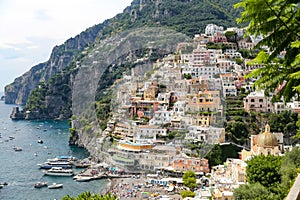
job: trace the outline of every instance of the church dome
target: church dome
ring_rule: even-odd
[[[278,146],[278,141],[275,135],[270,132],[270,126],[267,124],[265,128],[265,132],[264,133],[260,133],[257,138],[257,145],[260,147],[273,147]]]

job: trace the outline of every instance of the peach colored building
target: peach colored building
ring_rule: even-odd
[[[196,173],[198,172],[209,173],[210,171],[208,160],[203,158],[204,159],[194,158],[181,158],[179,159],[175,159],[171,164],[174,169],[174,170],[179,171],[186,171],[191,170],[195,172]]]
[[[264,91],[254,91],[256,92],[252,92],[245,98],[244,99],[244,109],[248,112],[252,111],[259,112],[273,112],[273,105],[271,102],[271,98],[264,95]]]
[[[189,112],[193,113],[206,112],[217,112],[220,108],[221,99],[220,96],[220,91],[200,91],[196,94],[188,94],[187,97],[187,102],[186,111]]]

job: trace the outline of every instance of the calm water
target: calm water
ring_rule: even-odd
[[[13,106],[4,104],[4,102],[0,100],[0,131],[1,135],[0,142],[0,182],[6,182],[9,184],[0,190],[0,200],[29,200],[60,199],[67,194],[74,196],[88,190],[92,192],[101,192],[107,183],[104,179],[90,182],[76,182],[70,177],[58,177],[44,176],[42,171],[36,164],[44,162],[49,158],[52,158],[58,155],[71,155],[80,159],[88,156],[88,153],[83,149],[68,145],[69,128],[67,122],[49,121],[12,121],[9,117]],[[38,189],[34,188],[34,184],[39,181],[45,181],[49,184],[55,182],[64,184],[62,189],[51,190],[46,187]],[[22,147],[23,151],[17,152],[13,151],[14,146]],[[43,145],[37,142],[39,139],[44,140]],[[16,138],[10,141],[9,136]],[[75,170],[75,174],[81,171]]]

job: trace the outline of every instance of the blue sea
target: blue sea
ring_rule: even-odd
[[[76,196],[85,191],[90,191],[96,193],[100,193],[107,185],[107,180],[100,180],[88,182],[76,182],[70,177],[61,177],[45,176],[36,164],[45,162],[49,158],[53,158],[59,155],[71,155],[80,159],[88,157],[88,153],[83,149],[68,145],[69,129],[67,121],[14,121],[9,118],[13,105],[7,105],[0,101],[0,176],[0,183],[6,182],[9,184],[0,189],[0,200],[48,200],[59,199],[68,194],[72,196]],[[49,184],[54,183],[63,183],[63,188],[51,190],[46,187],[38,189],[34,188],[34,184],[39,181],[45,181]],[[15,152],[13,146],[21,147],[22,151]],[[75,169],[75,174],[79,173],[83,169]],[[37,140],[43,140],[43,144],[38,143]],[[15,139],[10,139],[11,136]]]

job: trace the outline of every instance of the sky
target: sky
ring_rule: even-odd
[[[48,60],[50,56],[52,48],[56,45],[62,44],[68,39],[77,35],[86,29],[92,26],[102,22],[106,19],[114,17],[117,13],[121,13],[130,4],[132,0],[25,0],[0,0],[0,88],[0,92],[4,90],[4,86],[15,81],[13,80],[23,74],[35,65]]]

